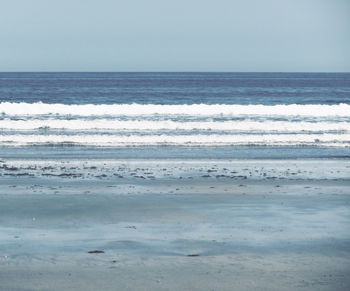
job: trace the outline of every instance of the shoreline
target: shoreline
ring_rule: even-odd
[[[350,166],[348,160],[242,160],[228,161],[168,160],[158,161],[132,160],[82,160],[52,159],[48,160],[2,159],[0,166],[0,250],[0,290],[233,290],[289,290],[294,289],[317,290],[346,290],[350,288],[350,230]],[[26,172],[34,176],[17,175]]]

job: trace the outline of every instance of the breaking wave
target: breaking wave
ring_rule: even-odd
[[[68,145],[114,147],[160,145],[183,146],[257,145],[270,146],[309,146],[350,147],[350,105],[346,104],[330,105],[317,104],[311,105],[231,105],[219,104],[215,105],[201,104],[187,105],[127,104],[101,105],[77,105],[34,103],[20,103],[2,102],[0,106],[0,145],[7,146],[60,145]]]
[[[106,115],[115,116],[120,116],[157,115],[184,115],[207,116],[226,115],[230,116],[241,115],[270,115],[293,116],[345,116],[350,117],[350,104],[326,105],[319,104],[307,105],[300,105],[296,104],[286,105],[228,105],[224,104],[208,105],[210,104],[174,105],[142,104],[129,104],[97,105],[93,104],[79,105],[54,104],[36,103],[20,103],[2,102],[0,105],[0,113],[7,115],[68,115],[91,116],[102,116]]]

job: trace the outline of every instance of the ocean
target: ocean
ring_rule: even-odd
[[[48,157],[155,158],[261,158],[350,158],[350,73],[344,73],[0,73],[0,157]]]
[[[315,290],[350,290],[350,199],[350,74],[254,73],[0,73],[0,290],[234,290],[297,290],[304,288]]]

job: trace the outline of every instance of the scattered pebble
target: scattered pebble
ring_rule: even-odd
[[[104,251],[98,250],[91,250],[93,251],[88,251],[89,254],[97,254],[104,253]]]

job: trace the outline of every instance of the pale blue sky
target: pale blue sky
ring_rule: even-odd
[[[171,0],[5,0],[0,1],[0,71],[350,71],[350,0]]]

